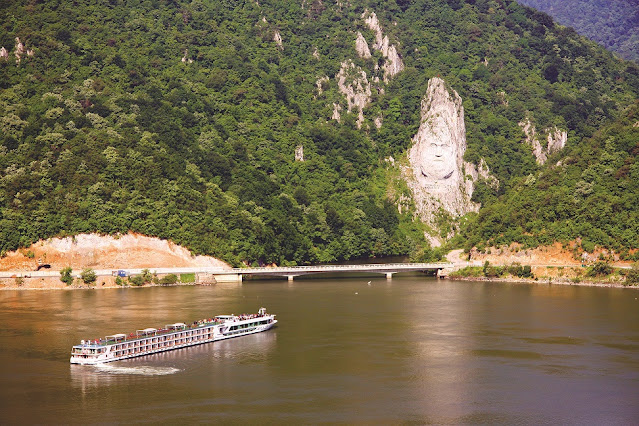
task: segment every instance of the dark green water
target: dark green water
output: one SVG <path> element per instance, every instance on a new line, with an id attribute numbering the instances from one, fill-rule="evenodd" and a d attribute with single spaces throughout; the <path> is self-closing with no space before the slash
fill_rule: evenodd
<path id="1" fill-rule="evenodd" d="M 398 276 L 387 282 L 384 278 L 342 278 L 287 281 L 253 281 L 238 285 L 105 290 L 0 292 L 0 424 L 65 423 L 149 423 L 300 424 L 330 423 L 385 424 L 413 423 L 460 424 L 639 424 L 639 291 L 627 289 L 442 281 L 416 275 Z M 101 368 L 69 365 L 70 348 L 80 340 L 221 314 L 255 312 L 262 305 L 278 315 L 279 327 L 265 333 L 109 364 Z"/>

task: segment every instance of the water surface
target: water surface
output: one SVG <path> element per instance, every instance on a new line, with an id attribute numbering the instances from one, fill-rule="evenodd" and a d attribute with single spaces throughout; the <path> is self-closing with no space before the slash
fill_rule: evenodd
<path id="1" fill-rule="evenodd" d="M 294 281 L 253 281 L 204 287 L 183 287 L 63 291 L 0 291 L 0 423 L 110 423 L 114 422 L 191 423 L 284 423 L 591 424 L 638 424 L 639 411 L 639 291 L 629 289 L 444 281 L 418 275 L 395 275 L 391 281 L 381 278 L 298 279 Z M 254 312 L 261 306 L 278 315 L 278 327 L 265 333 L 92 367 L 69 365 L 70 347 L 85 339 L 177 322 L 188 322 L 218 314 Z"/>

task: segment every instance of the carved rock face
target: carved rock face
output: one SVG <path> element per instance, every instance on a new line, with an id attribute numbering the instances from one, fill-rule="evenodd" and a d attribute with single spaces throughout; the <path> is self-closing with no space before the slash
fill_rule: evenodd
<path id="1" fill-rule="evenodd" d="M 450 132 L 445 128 L 436 133 L 433 133 L 433 137 L 430 142 L 420 144 L 417 149 L 418 153 L 417 157 L 422 176 L 430 180 L 445 180 L 451 178 L 456 169 L 456 147 L 452 145 Z"/>
<path id="2" fill-rule="evenodd" d="M 462 159 L 466 148 L 464 113 L 461 97 L 454 91 L 448 91 L 443 80 L 439 78 L 432 78 L 429 82 L 427 92 L 421 104 L 421 124 L 417 133 L 413 139 L 413 145 L 409 151 L 409 164 L 407 182 L 412 192 L 417 212 L 422 220 L 436 228 L 435 217 L 441 209 L 454 218 L 479 209 L 479 205 L 470 201 L 475 181 L 481 176 L 492 184 L 498 185 L 497 181 L 489 175 L 487 167 L 482 163 L 479 170 L 475 165 L 466 162 Z M 437 243 L 434 238 L 431 243 Z"/>
<path id="3" fill-rule="evenodd" d="M 429 81 L 427 93 L 422 103 L 422 122 L 417 133 L 413 139 L 415 143 L 409 154 L 413 168 L 420 171 L 416 175 L 418 181 L 424 185 L 440 184 L 453 185 L 459 184 L 461 175 L 459 172 L 463 165 L 463 155 L 466 148 L 465 134 L 464 115 L 461 98 L 454 91 L 452 97 L 445 86 L 444 81 L 438 78 L 434 78 Z"/>

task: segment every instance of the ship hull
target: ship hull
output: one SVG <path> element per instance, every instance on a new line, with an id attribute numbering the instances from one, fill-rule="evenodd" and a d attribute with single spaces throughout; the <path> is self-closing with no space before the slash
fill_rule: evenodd
<path id="1" fill-rule="evenodd" d="M 207 325 L 187 330 L 182 330 L 140 338 L 139 337 L 111 344 L 86 344 L 74 346 L 70 360 L 70 364 L 93 365 L 133 358 L 219 341 L 267 331 L 275 326 L 277 322 L 272 314 L 263 317 L 226 321 L 221 324 Z"/>

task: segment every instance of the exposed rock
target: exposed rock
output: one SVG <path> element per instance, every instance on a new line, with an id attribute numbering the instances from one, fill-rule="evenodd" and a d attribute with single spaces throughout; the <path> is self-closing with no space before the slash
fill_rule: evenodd
<path id="1" fill-rule="evenodd" d="M 282 38 L 279 32 L 279 31 L 276 30 L 274 33 L 273 39 L 276 44 L 280 50 L 283 50 L 283 45 Z"/>
<path id="2" fill-rule="evenodd" d="M 3 48 L 0 48 L 0 58 L 4 60 L 8 60 L 8 52 L 5 47 L 1 47 Z"/>
<path id="3" fill-rule="evenodd" d="M 331 119 L 335 120 L 339 122 L 340 122 L 341 118 L 341 116 L 340 112 L 342 108 L 341 107 L 338 103 L 334 103 L 333 106 L 334 107 L 333 112 Z"/>
<path id="4" fill-rule="evenodd" d="M 375 118 L 374 123 L 377 129 L 381 128 L 383 123 L 383 119 L 381 115 L 380 115 Z"/>
<path id="5" fill-rule="evenodd" d="M 129 234 L 117 236 L 103 236 L 95 234 L 81 234 L 73 237 L 59 238 L 54 238 L 34 244 L 27 249 L 35 254 L 35 258 L 28 258 L 19 251 L 7 253 L 5 257 L 0 260 L 0 270 L 35 270 L 37 258 L 50 265 L 54 269 L 61 269 L 70 265 L 74 270 L 81 270 L 85 268 L 105 269 L 144 268 L 198 266 L 229 268 L 227 264 L 217 259 L 207 256 L 193 256 L 187 249 L 167 240 L 162 240 L 137 234 Z"/>
<path id="6" fill-rule="evenodd" d="M 417 211 L 422 220 L 435 227 L 435 216 L 442 209 L 454 218 L 479 209 L 479 205 L 470 201 L 474 187 L 474 183 L 480 176 L 493 184 L 498 184 L 497 180 L 489 174 L 488 168 L 483 161 L 478 168 L 462 159 L 466 148 L 464 113 L 461 97 L 453 90 L 451 94 L 447 89 L 443 80 L 439 78 L 432 78 L 429 82 L 427 92 L 421 104 L 421 123 L 417 133 L 413 139 L 414 144 L 409 151 L 410 168 L 406 178 L 412 192 Z M 437 240 L 431 242 L 437 245 Z"/>
<path id="7" fill-rule="evenodd" d="M 385 59 L 386 59 L 383 66 L 384 72 L 384 81 L 387 82 L 392 77 L 404 69 L 404 65 L 395 45 L 390 45 L 388 35 L 384 36 L 376 14 L 367 10 L 365 10 L 361 18 L 365 20 L 365 23 L 375 34 L 376 39 L 373 45 L 373 49 L 380 51 Z"/>
<path id="8" fill-rule="evenodd" d="M 184 63 L 193 63 L 193 60 L 189 58 L 188 57 L 188 49 L 185 49 L 184 55 L 181 60 Z"/>
<path id="9" fill-rule="evenodd" d="M 329 80 L 328 76 L 322 76 L 324 77 L 320 77 L 316 82 L 316 85 L 318 93 L 318 95 L 322 95 L 323 91 L 323 84 L 328 82 Z"/>
<path id="10" fill-rule="evenodd" d="M 364 58 L 369 58 L 372 56 L 371 55 L 368 44 L 361 33 L 362 32 L 357 31 L 357 37 L 355 43 L 355 48 L 357 53 L 359 57 Z"/>
<path id="11" fill-rule="evenodd" d="M 633 126 L 634 127 L 636 128 L 639 127 L 639 121 L 638 121 L 634 123 Z"/>
<path id="12" fill-rule="evenodd" d="M 552 153 L 560 151 L 565 147 L 567 140 L 567 131 L 562 131 L 555 127 L 554 130 L 548 130 L 548 135 L 547 139 L 548 141 L 547 150 L 548 154 L 552 154 Z"/>
<path id="13" fill-rule="evenodd" d="M 499 92 L 498 91 L 497 96 L 498 100 L 502 105 L 507 106 L 509 105 L 508 99 L 506 97 L 506 93 L 503 91 Z"/>
<path id="14" fill-rule="evenodd" d="M 526 137 L 525 142 L 533 147 L 533 155 L 534 155 L 538 164 L 543 165 L 547 160 L 548 155 L 559 151 L 563 149 L 567 141 L 567 132 L 559 129 L 555 126 L 554 128 L 544 130 L 547 134 L 547 145 L 545 149 L 542 145 L 537 135 L 535 127 L 527 117 L 523 122 L 518 123 L 522 129 Z"/>
<path id="15" fill-rule="evenodd" d="M 305 162 L 304 161 L 304 157 L 303 146 L 301 145 L 297 147 L 296 146 L 295 155 L 295 161 Z"/>
<path id="16" fill-rule="evenodd" d="M 357 124 L 359 129 L 364 121 L 363 109 L 369 104 L 371 97 L 371 88 L 367 78 L 366 72 L 349 60 L 341 63 L 341 68 L 336 77 L 338 84 L 339 91 L 345 95 L 347 103 L 347 111 L 350 113 L 354 107 L 358 107 L 358 119 Z"/>
<path id="17" fill-rule="evenodd" d="M 315 59 L 319 60 L 320 59 L 320 55 L 317 49 L 318 48 L 314 48 L 312 55 Z"/>
<path id="18" fill-rule="evenodd" d="M 538 164 L 543 164 L 547 161 L 547 156 L 537 137 L 535 126 L 531 123 L 529 118 L 527 118 L 523 121 L 518 123 L 521 128 L 526 136 L 525 142 L 533 147 L 533 155 L 534 155 Z"/>
<path id="19" fill-rule="evenodd" d="M 21 61 L 21 57 L 24 53 L 24 46 L 19 37 L 16 37 L 15 40 L 16 42 L 15 47 L 14 54 L 16 58 L 16 64 L 19 64 Z"/>

